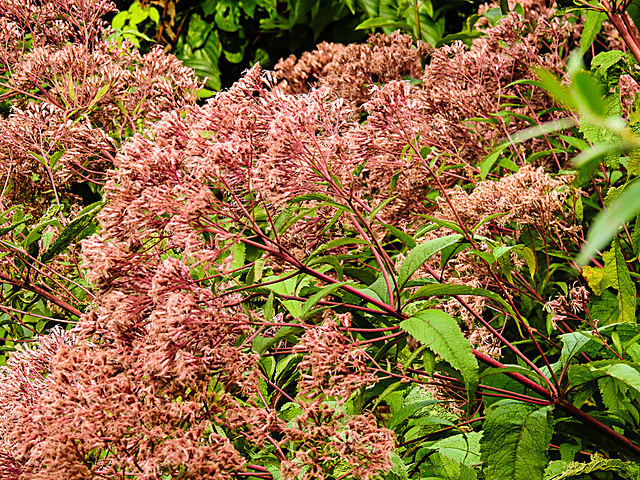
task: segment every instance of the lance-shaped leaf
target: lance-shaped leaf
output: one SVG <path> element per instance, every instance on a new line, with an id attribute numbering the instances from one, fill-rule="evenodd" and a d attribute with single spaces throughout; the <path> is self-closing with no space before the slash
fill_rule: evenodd
<path id="1" fill-rule="evenodd" d="M 462 235 L 456 234 L 430 240 L 419 245 L 411 250 L 402 264 L 398 274 L 398 285 L 401 289 L 414 273 L 431 257 L 446 247 L 455 244 L 463 238 Z"/>
<path id="2" fill-rule="evenodd" d="M 400 327 L 447 362 L 454 368 L 462 373 L 467 391 L 468 398 L 472 399 L 479 381 L 478 376 L 478 363 L 473 353 L 469 342 L 463 335 L 457 322 L 449 314 L 440 310 L 431 309 L 421 311 L 405 321 L 401 322 Z"/>
<path id="3" fill-rule="evenodd" d="M 481 440 L 481 452 L 486 478 L 493 480 L 543 480 L 544 470 L 548 463 L 548 451 L 553 431 L 552 406 L 543 407 L 513 400 L 502 400 L 493 404 L 487 409 L 483 436 Z"/>
<path id="4" fill-rule="evenodd" d="M 89 227 L 104 205 L 104 202 L 100 201 L 88 206 L 71 222 L 66 226 L 57 238 L 40 257 L 41 262 L 46 263 L 50 261 L 67 248 L 73 242 L 78 240 L 83 231 Z"/>
<path id="5" fill-rule="evenodd" d="M 501 305 L 504 309 L 515 317 L 515 314 L 512 308 L 500 295 L 485 289 L 473 287 L 467 285 L 447 284 L 430 284 L 422 287 L 407 299 L 411 301 L 421 298 L 444 295 L 475 295 L 484 297 L 495 301 Z"/>

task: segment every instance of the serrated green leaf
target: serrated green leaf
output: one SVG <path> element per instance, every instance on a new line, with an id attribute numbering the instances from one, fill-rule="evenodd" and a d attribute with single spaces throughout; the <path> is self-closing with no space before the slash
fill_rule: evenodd
<path id="1" fill-rule="evenodd" d="M 589 463 L 585 463 L 573 462 L 569 463 L 564 472 L 559 476 L 553 477 L 553 480 L 564 480 L 584 478 L 595 478 L 597 477 L 589 475 L 596 472 L 613 472 L 623 480 L 638 480 L 640 477 L 640 466 L 634 462 L 626 462 L 616 459 L 606 459 L 599 456 L 595 455 Z"/>
<path id="2" fill-rule="evenodd" d="M 455 244 L 463 238 L 462 235 L 456 234 L 438 238 L 422 243 L 411 250 L 402 264 L 398 273 L 398 285 L 401 289 L 415 272 L 431 257 L 446 247 Z"/>
<path id="3" fill-rule="evenodd" d="M 468 399 L 473 399 L 478 382 L 478 363 L 471 350 L 471 345 L 462 333 L 458 324 L 449 314 L 440 310 L 431 309 L 419 312 L 410 318 L 400 323 L 400 327 L 447 362 L 454 368 L 462 373 L 467 391 Z"/>
<path id="4" fill-rule="evenodd" d="M 543 407 L 513 400 L 501 400 L 487 408 L 484 425 L 484 433 L 480 443 L 485 474 L 487 479 L 498 480 L 542 480 L 544 476 L 544 470 L 548 463 L 548 451 L 553 431 L 552 406 Z"/>

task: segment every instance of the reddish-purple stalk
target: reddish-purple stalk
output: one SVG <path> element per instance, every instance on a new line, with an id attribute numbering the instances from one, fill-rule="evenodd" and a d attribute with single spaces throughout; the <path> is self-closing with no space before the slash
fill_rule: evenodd
<path id="1" fill-rule="evenodd" d="M 568 413 L 577 420 L 593 428 L 618 444 L 623 446 L 631 451 L 636 455 L 640 455 L 640 447 L 629 440 L 611 428 L 587 414 L 569 402 L 551 394 L 548 390 L 520 374 L 513 372 L 505 372 L 505 374 L 544 397 L 549 399 L 553 405 L 557 405 Z M 485 355 L 480 352 L 473 350 L 475 356 L 484 363 L 493 367 L 498 368 L 506 369 L 506 366 L 494 359 Z"/>
<path id="2" fill-rule="evenodd" d="M 556 388 L 537 366 L 532 362 L 470 307 L 460 296 L 454 296 L 461 304 L 465 308 L 507 347 L 522 359 L 531 368 L 545 380 L 552 390 L 548 390 L 524 376 L 511 372 L 505 374 L 544 397 L 550 400 L 552 404 L 558 405 L 578 420 L 596 429 L 619 444 L 640 455 L 640 448 L 607 426 L 582 411 L 565 400 L 561 400 Z M 256 247 L 290 264 L 302 272 L 310 275 L 328 284 L 336 283 L 337 280 L 304 265 L 282 248 L 277 249 L 242 237 L 242 243 Z M 385 313 L 401 320 L 407 318 L 391 306 L 367 295 L 355 288 L 345 284 L 342 289 L 357 296 L 379 308 Z M 473 353 L 476 358 L 486 364 L 498 368 L 507 368 L 503 364 L 474 349 Z M 404 378 L 405 376 L 395 374 L 379 367 L 373 370 L 385 373 L 397 378 Z M 427 264 L 426 266 L 435 279 L 440 277 Z M 400 334 L 394 334 L 374 341 L 395 338 Z M 271 242 L 270 238 L 265 239 L 258 228 L 258 236 Z M 541 353 L 547 363 L 546 357 Z"/>
<path id="3" fill-rule="evenodd" d="M 521 316 L 511 297 L 491 266 L 484 258 L 479 258 L 498 286 L 517 317 L 516 319 L 525 330 L 543 359 L 557 386 L 558 384 L 555 375 L 548 360 L 537 341 L 527 322 Z M 459 215 L 456 208 L 446 190 L 442 184 L 439 177 L 432 169 L 427 162 L 423 162 L 423 165 L 437 184 L 439 189 L 448 205 L 455 217 L 457 225 L 459 226 L 464 236 L 474 249 L 480 250 L 474 239 Z M 414 145 L 411 140 L 409 144 L 417 157 L 421 158 L 419 146 Z M 556 387 L 547 379 L 548 384 L 552 391 L 556 392 Z M 548 378 L 544 375 L 535 367 L 537 374 L 538 372 L 544 379 Z M 549 274 L 547 268 L 547 276 Z"/>

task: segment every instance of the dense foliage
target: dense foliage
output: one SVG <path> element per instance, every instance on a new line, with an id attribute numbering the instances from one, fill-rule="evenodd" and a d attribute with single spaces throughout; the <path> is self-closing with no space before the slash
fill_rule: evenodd
<path id="1" fill-rule="evenodd" d="M 200 91 L 201 97 L 206 97 L 222 86 L 228 87 L 240 77 L 241 72 L 258 62 L 265 68 L 271 68 L 282 57 L 312 50 L 317 43 L 326 41 L 346 44 L 365 41 L 367 31 L 381 29 L 388 33 L 400 28 L 433 45 L 457 39 L 471 38 L 470 32 L 461 31 L 464 23 L 480 4 L 479 0 L 423 0 L 419 2 L 390 0 L 257 0 L 239 2 L 235 0 L 138 0 L 115 2 L 121 11 L 111 20 L 115 31 L 111 38 L 127 38 L 144 50 L 155 44 L 162 45 L 195 71 L 199 77 L 206 80 L 207 88 Z M 418 9 L 417 18 L 414 7 Z"/>
<path id="2" fill-rule="evenodd" d="M 272 72 L 256 65 L 231 87 L 198 106 L 199 81 L 193 71 L 157 47 L 142 55 L 122 29 L 116 31 L 104 20 L 114 6 L 93 0 L 0 1 L 0 57 L 5 114 L 0 121 L 0 150 L 3 156 L 0 236 L 3 346 L 12 351 L 0 373 L 0 478 L 5 479 L 509 479 L 640 479 L 640 333 L 636 310 L 640 246 L 638 109 L 640 41 L 626 2 L 561 3 L 561 11 L 535 0 L 482 6 L 453 43 L 428 38 L 406 12 L 423 15 L 417 2 L 395 11 L 394 21 L 367 13 L 364 27 L 388 28 L 397 23 L 406 31 L 373 35 L 360 44 L 321 43 L 312 51 L 279 61 Z"/>

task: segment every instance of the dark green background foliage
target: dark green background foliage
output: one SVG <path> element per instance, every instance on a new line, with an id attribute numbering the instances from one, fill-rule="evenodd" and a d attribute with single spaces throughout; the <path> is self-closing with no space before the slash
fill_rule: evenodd
<path id="1" fill-rule="evenodd" d="M 376 30 L 388 33 L 398 28 L 415 33 L 415 18 L 412 1 L 406 0 L 251 0 L 247 1 L 225 0 L 209 0 L 203 1 L 181 0 L 174 2 L 146 1 L 142 2 L 116 1 L 120 13 L 112 21 L 120 36 L 127 36 L 140 45 L 143 51 L 156 42 L 164 45 L 202 78 L 208 77 L 207 89 L 217 90 L 228 87 L 239 78 L 241 72 L 258 62 L 265 68 L 272 68 L 279 59 L 313 50 L 314 46 L 323 41 L 347 44 L 363 41 L 370 32 Z M 421 38 L 435 45 L 449 34 L 455 35 L 448 40 L 465 37 L 460 33 L 467 29 L 466 21 L 482 2 L 478 0 L 428 1 L 421 1 Z"/>

